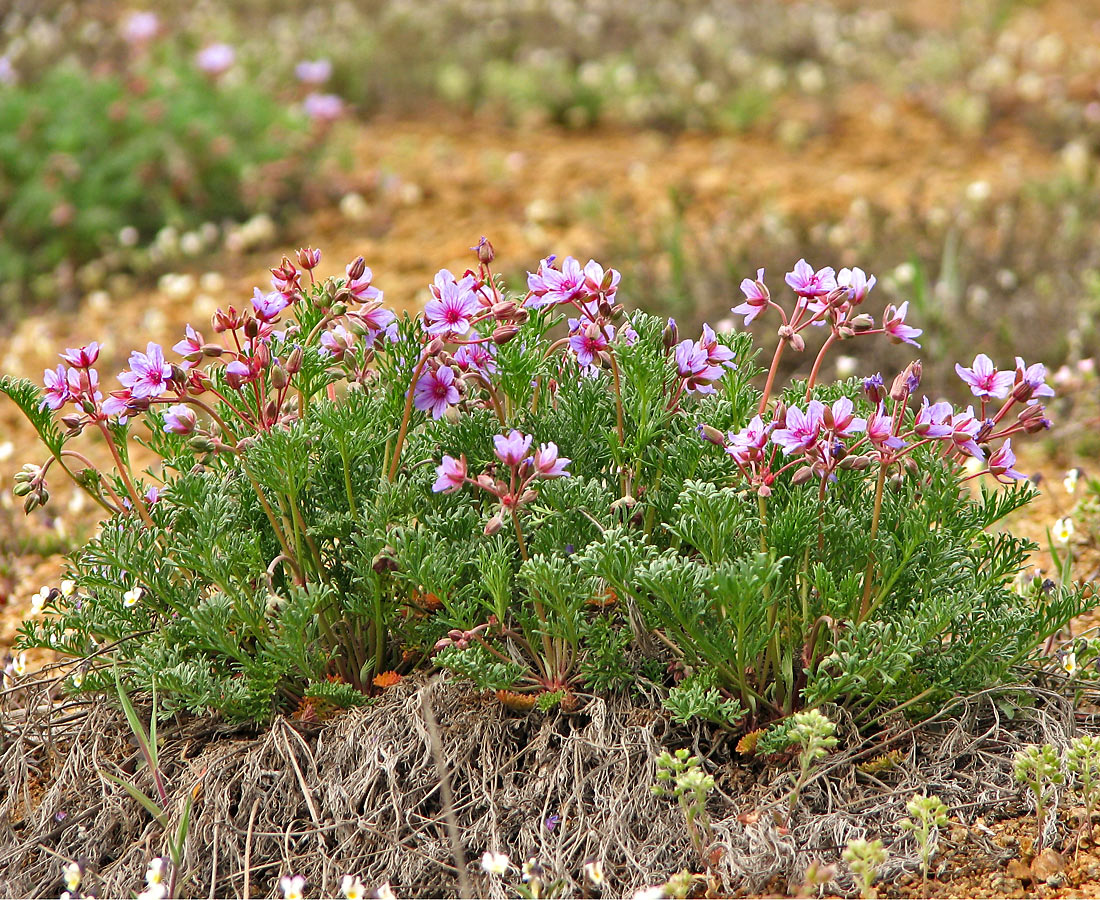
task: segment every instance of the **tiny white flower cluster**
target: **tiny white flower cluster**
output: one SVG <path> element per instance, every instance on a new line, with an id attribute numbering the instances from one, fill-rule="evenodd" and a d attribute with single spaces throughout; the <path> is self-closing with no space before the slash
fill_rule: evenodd
<path id="1" fill-rule="evenodd" d="M 149 864 L 146 875 L 146 888 L 137 895 L 137 900 L 164 900 L 168 892 L 168 887 L 165 883 L 166 861 L 163 857 L 154 857 Z"/>

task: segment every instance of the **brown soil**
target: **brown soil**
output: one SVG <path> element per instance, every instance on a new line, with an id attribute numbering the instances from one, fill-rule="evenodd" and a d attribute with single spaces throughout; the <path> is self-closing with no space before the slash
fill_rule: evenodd
<path id="1" fill-rule="evenodd" d="M 444 265 L 461 270 L 472 260 L 468 249 L 483 233 L 491 238 L 505 267 L 531 265 L 547 253 L 599 256 L 608 221 L 630 222 L 640 236 L 668 213 L 671 189 L 690 197 L 685 226 L 720 209 L 730 215 L 765 204 L 805 219 L 848 206 L 855 198 L 870 197 L 895 210 L 951 203 L 972 180 L 984 179 L 1005 192 L 1054 170 L 1057 161 L 1024 131 L 1001 126 L 979 144 L 960 144 L 938 121 L 916 109 L 891 105 L 867 87 L 843 97 L 840 123 L 794 152 L 760 136 L 670 135 L 609 130 L 566 132 L 549 129 L 509 130 L 489 120 L 459 120 L 440 114 L 411 121 L 377 120 L 359 130 L 354 139 L 355 170 L 339 177 L 366 198 L 366 215 L 352 222 L 331 209 L 315 214 L 295 227 L 292 239 L 271 250 L 242 257 L 223 255 L 192 268 L 195 275 L 212 269 L 225 275 L 225 288 L 207 300 L 173 299 L 155 289 L 66 312 L 47 312 L 24 320 L 0 341 L 0 371 L 39 379 L 58 349 L 98 339 L 105 345 L 100 370 L 105 375 L 121 370 L 130 348 L 151 339 L 170 345 L 188 320 L 202 328 L 216 304 L 246 305 L 253 285 L 266 283 L 266 269 L 281 253 L 306 242 L 324 249 L 323 271 L 335 271 L 362 253 L 392 306 L 418 307 L 434 271 Z M 882 891 L 894 896 L 1091 896 L 1100 893 L 1100 854 L 1087 841 L 1078 861 L 1048 884 L 1019 878 L 1024 870 L 991 863 L 981 829 L 959 827 L 950 833 L 944 882 L 907 879 Z M 35 590 L 58 579 L 59 558 L 28 553 L 13 557 L 5 581 L 0 580 L 0 647 L 9 646 Z M 1027 464 L 1046 473 L 1043 498 L 1013 527 L 1045 544 L 1045 527 L 1070 504 L 1061 487 L 1061 472 L 1076 460 L 1031 458 Z M 38 457 L 32 434 L 11 404 L 0 405 L 0 431 L 16 448 L 4 466 L 10 470 Z M 1008 860 L 1028 856 L 1030 818 L 987 823 Z M 28 525 L 14 508 L 0 533 L 41 540 L 54 525 L 38 512 Z M 87 511 L 68 517 L 70 534 L 89 526 Z M 54 503 L 63 510 L 69 496 L 58 484 Z"/>

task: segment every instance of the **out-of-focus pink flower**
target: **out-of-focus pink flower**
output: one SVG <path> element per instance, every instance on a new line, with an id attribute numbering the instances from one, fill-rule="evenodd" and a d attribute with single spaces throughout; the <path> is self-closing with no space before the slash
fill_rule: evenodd
<path id="1" fill-rule="evenodd" d="M 223 74 L 233 66 L 236 60 L 236 51 L 232 46 L 226 43 L 213 43 L 201 49 L 196 55 L 196 63 L 199 69 L 209 75 L 216 76 Z"/>
<path id="2" fill-rule="evenodd" d="M 5 55 L 0 55 L 0 85 L 13 85 L 17 80 L 17 73 L 9 57 Z"/>
<path id="3" fill-rule="evenodd" d="M 332 63 L 327 59 L 322 58 L 315 60 L 302 60 L 295 67 L 295 75 L 300 82 L 311 85 L 319 85 L 325 83 L 332 75 Z"/>
<path id="4" fill-rule="evenodd" d="M 350 277 L 358 259 L 346 267 L 346 272 L 348 279 L 345 286 L 354 298 L 363 303 L 374 301 L 381 301 L 384 293 L 371 285 L 373 274 L 369 267 L 364 267 L 361 275 L 356 278 Z"/>
<path id="5" fill-rule="evenodd" d="M 79 348 L 67 348 L 65 352 L 61 354 L 61 358 L 76 368 L 88 368 L 94 364 L 98 358 L 100 350 L 100 345 L 94 341 L 86 345 Z"/>
<path id="6" fill-rule="evenodd" d="M 498 347 L 491 341 L 480 341 L 480 336 L 475 332 L 471 332 L 467 337 L 471 342 L 462 345 L 454 354 L 455 362 L 462 368 L 475 371 L 487 376 L 496 373 L 497 369 L 496 356 Z"/>
<path id="7" fill-rule="evenodd" d="M 706 351 L 708 365 L 736 369 L 737 365 L 733 362 L 734 353 L 731 349 L 719 343 L 713 330 L 709 325 L 704 323 L 702 327 L 702 336 L 699 342 L 699 346 Z"/>
<path id="8" fill-rule="evenodd" d="M 321 333 L 319 353 L 333 358 L 338 361 L 342 360 L 345 353 L 352 349 L 355 344 L 355 336 L 341 324 L 337 324 L 331 331 L 325 331 Z"/>
<path id="9" fill-rule="evenodd" d="M 330 122 L 339 118 L 343 115 L 345 108 L 344 100 L 336 94 L 311 92 L 303 102 L 303 109 L 305 113 L 311 120 L 319 122 Z"/>
<path id="10" fill-rule="evenodd" d="M 992 361 L 986 354 L 977 354 L 971 368 L 966 368 L 957 362 L 954 369 L 961 379 L 968 385 L 975 396 L 983 398 L 1006 398 L 1013 388 L 1014 373 L 1010 371 L 998 372 Z"/>
<path id="11" fill-rule="evenodd" d="M 189 324 L 186 327 L 185 338 L 178 342 L 172 347 L 173 351 L 185 357 L 201 354 L 203 343 L 203 336 Z M 186 359 L 183 364 L 183 368 L 187 368 L 193 363 Z"/>
<path id="12" fill-rule="evenodd" d="M 1016 369 L 1014 375 L 1014 386 L 1011 393 L 1013 397 L 1020 401 L 1025 401 L 1030 405 L 1038 404 L 1038 398 L 1054 396 L 1055 392 L 1046 382 L 1047 369 L 1042 363 L 1036 363 L 1028 366 L 1021 357 L 1015 357 Z"/>
<path id="13" fill-rule="evenodd" d="M 876 282 L 875 276 L 868 277 L 861 268 L 856 267 L 851 269 L 842 268 L 836 277 L 837 286 L 847 288 L 849 295 L 849 301 L 854 307 L 862 303 L 866 296 L 873 288 Z"/>
<path id="14" fill-rule="evenodd" d="M 120 31 L 124 40 L 131 45 L 139 45 L 149 42 L 157 35 L 160 26 L 159 19 L 155 13 L 150 11 L 133 11 L 122 20 Z"/>

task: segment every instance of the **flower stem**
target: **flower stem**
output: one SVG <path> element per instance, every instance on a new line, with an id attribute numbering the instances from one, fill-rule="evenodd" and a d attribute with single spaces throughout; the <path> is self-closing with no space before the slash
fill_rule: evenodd
<path id="1" fill-rule="evenodd" d="M 97 424 L 105 439 L 125 487 L 131 499 L 135 511 L 137 511 L 146 526 L 152 528 L 154 524 L 147 510 L 143 499 L 139 498 L 129 474 L 128 467 L 124 464 L 108 428 L 103 421 L 98 421 Z"/>
<path id="2" fill-rule="evenodd" d="M 870 547 L 869 556 L 864 575 L 864 589 L 857 621 L 862 622 L 868 613 L 871 591 L 871 580 L 874 569 L 874 541 L 876 540 L 879 528 L 884 486 L 886 475 L 886 463 L 880 463 L 879 477 L 876 484 L 876 488 L 872 521 L 870 532 Z"/>
<path id="3" fill-rule="evenodd" d="M 411 414 L 415 388 L 420 375 L 428 359 L 427 353 L 422 353 L 421 358 L 413 372 L 408 392 L 391 465 L 388 474 L 388 481 L 392 483 L 396 477 Z"/>
<path id="4" fill-rule="evenodd" d="M 767 406 L 774 383 L 779 363 L 783 352 L 787 342 L 781 339 L 778 344 L 770 367 L 758 410 L 758 414 L 762 416 L 767 411 Z"/>
<path id="5" fill-rule="evenodd" d="M 837 334 L 834 330 L 823 344 L 813 365 L 807 384 L 805 399 L 808 402 L 811 398 L 811 393 L 819 372 L 823 360 L 828 350 L 837 338 Z"/>

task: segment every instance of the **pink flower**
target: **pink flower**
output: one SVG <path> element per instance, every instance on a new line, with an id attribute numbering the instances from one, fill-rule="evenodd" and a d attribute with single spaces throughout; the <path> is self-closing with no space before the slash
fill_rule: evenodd
<path id="1" fill-rule="evenodd" d="M 609 343 L 602 328 L 594 323 L 590 324 L 569 337 L 569 344 L 576 354 L 579 365 L 583 367 L 592 366 L 597 360 L 600 353 L 608 349 Z"/>
<path id="2" fill-rule="evenodd" d="M 417 382 L 414 392 L 414 404 L 417 409 L 431 412 L 434 419 L 439 419 L 445 414 L 447 407 L 459 403 L 460 395 L 455 383 L 455 373 L 449 366 L 442 366 L 436 371 L 426 370 Z"/>
<path id="3" fill-rule="evenodd" d="M 740 464 L 745 465 L 761 458 L 770 434 L 771 426 L 765 426 L 760 415 L 756 415 L 739 433 L 728 433 L 728 444 L 725 449 L 734 461 Z"/>
<path id="4" fill-rule="evenodd" d="M 538 476 L 545 479 L 571 476 L 566 467 L 570 464 L 571 460 L 567 458 L 561 458 L 558 454 L 558 448 L 554 442 L 542 443 L 534 455 L 534 467 Z"/>
<path id="5" fill-rule="evenodd" d="M 224 372 L 226 377 L 227 382 L 234 390 L 239 390 L 243 384 L 250 382 L 253 378 L 253 374 L 249 365 L 241 360 L 233 360 L 225 366 Z"/>
<path id="6" fill-rule="evenodd" d="M 1021 357 L 1015 357 L 1016 366 L 1012 396 L 1021 401 L 1025 401 L 1031 406 L 1039 401 L 1035 398 L 1055 396 L 1054 390 L 1045 383 L 1047 369 L 1042 363 L 1036 363 L 1028 366 Z"/>
<path id="7" fill-rule="evenodd" d="M 97 371 L 93 369 L 86 369 L 70 368 L 67 373 L 70 396 L 74 403 L 79 403 L 83 400 L 87 400 L 97 404 L 102 398 L 102 394 L 99 389 L 99 380 Z"/>
<path id="8" fill-rule="evenodd" d="M 866 429 L 866 419 L 854 416 L 854 404 L 848 397 L 842 397 L 833 403 L 823 414 L 823 423 L 838 437 L 850 437 L 862 432 Z M 828 421 L 831 417 L 832 423 L 830 427 Z"/>
<path id="9" fill-rule="evenodd" d="M 264 294 L 257 286 L 251 301 L 258 319 L 262 322 L 267 323 L 273 321 L 285 309 L 290 305 L 286 296 L 277 290 Z"/>
<path id="10" fill-rule="evenodd" d="M 101 408 L 104 415 L 110 417 L 117 416 L 120 423 L 125 423 L 128 417 L 131 400 L 133 399 L 129 390 L 113 391 L 103 403 Z"/>
<path id="11" fill-rule="evenodd" d="M 206 46 L 196 54 L 196 63 L 200 70 L 210 75 L 217 76 L 222 74 L 234 65 L 236 57 L 235 49 L 230 45 L 225 43 L 215 43 Z"/>
<path id="12" fill-rule="evenodd" d="M 968 369 L 957 363 L 954 368 L 960 378 L 969 385 L 974 395 L 983 398 L 1006 398 L 1013 388 L 1014 372 L 998 372 L 989 357 L 984 354 L 979 354 L 975 357 L 972 367 Z"/>
<path id="13" fill-rule="evenodd" d="M 464 455 L 459 460 L 449 455 L 444 455 L 441 464 L 435 468 L 438 476 L 432 487 L 434 492 L 452 493 L 460 489 L 463 485 L 467 475 L 467 465 Z"/>
<path id="14" fill-rule="evenodd" d="M 197 426 L 197 416 L 192 408 L 183 404 L 177 404 L 168 407 L 164 415 L 163 431 L 183 435 L 191 434 Z"/>
<path id="15" fill-rule="evenodd" d="M 868 294 L 873 288 L 876 282 L 875 276 L 868 277 L 861 268 L 856 267 L 851 269 L 842 268 L 836 278 L 837 286 L 847 288 L 851 305 L 856 306 L 860 305 Z"/>
<path id="16" fill-rule="evenodd" d="M 60 364 L 53 370 L 46 369 L 44 373 L 45 396 L 39 408 L 49 408 L 54 411 L 63 407 L 72 397 L 69 386 L 66 367 Z"/>
<path id="17" fill-rule="evenodd" d="M 375 300 L 380 301 L 383 297 L 383 292 L 371 286 L 373 274 L 369 267 L 365 267 L 361 275 L 357 278 L 351 278 L 352 267 L 359 261 L 357 260 L 346 267 L 346 272 L 348 279 L 345 286 L 352 296 L 362 303 Z"/>
<path id="18" fill-rule="evenodd" d="M 614 269 L 605 270 L 598 262 L 591 260 L 584 266 L 585 286 L 588 292 L 593 295 L 603 293 L 608 300 L 613 303 L 621 277 L 620 273 Z M 606 289 L 604 286 L 606 280 Z"/>
<path id="19" fill-rule="evenodd" d="M 436 336 L 453 335 L 465 335 L 471 328 L 471 319 L 480 311 L 481 306 L 472 289 L 474 280 L 468 277 L 457 283 L 448 270 L 441 270 L 436 276 L 433 291 L 434 297 L 426 304 L 424 312 L 428 333 Z"/>
<path id="20" fill-rule="evenodd" d="M 322 84 L 330 78 L 332 73 L 332 63 L 327 59 L 322 58 L 317 60 L 304 60 L 295 65 L 295 74 L 298 80 L 304 84 L 317 85 Z"/>
<path id="21" fill-rule="evenodd" d="M 331 122 L 341 117 L 344 111 L 344 100 L 336 94 L 311 92 L 303 102 L 303 110 L 310 120 L 321 122 Z"/>
<path id="22" fill-rule="evenodd" d="M 391 310 L 376 306 L 372 308 L 365 308 L 359 311 L 348 313 L 349 316 L 360 321 L 367 330 L 366 339 L 368 344 L 373 344 L 384 332 L 391 342 L 396 342 L 398 338 L 396 321 L 397 317 Z"/>
<path id="23" fill-rule="evenodd" d="M 121 31 L 124 40 L 128 43 L 135 45 L 146 43 L 156 36 L 159 30 L 159 20 L 155 13 L 148 11 L 136 11 L 129 14 L 122 22 Z"/>
<path id="24" fill-rule="evenodd" d="M 122 373 L 118 377 L 120 383 L 127 388 L 134 399 L 140 399 L 157 396 L 165 389 L 172 374 L 171 366 L 165 362 L 162 348 L 155 343 L 149 342 L 145 353 L 134 350 L 129 357 L 130 370 Z"/>
<path id="25" fill-rule="evenodd" d="M 771 435 L 772 442 L 781 448 L 787 455 L 809 449 L 818 441 L 822 429 L 824 406 L 820 401 L 813 400 L 808 404 L 806 413 L 793 406 L 787 409 L 785 427 L 774 430 Z"/>
<path id="26" fill-rule="evenodd" d="M 172 347 L 173 351 L 185 357 L 201 353 L 203 345 L 203 336 L 189 324 L 186 327 L 186 337 L 182 340 L 178 342 Z M 187 368 L 191 363 L 185 360 L 183 367 Z"/>
<path id="27" fill-rule="evenodd" d="M 351 333 L 341 324 L 337 324 L 331 331 L 326 331 L 321 334 L 319 351 L 321 355 L 332 357 L 337 361 L 342 360 L 344 354 L 355 346 L 355 336 Z"/>
<path id="28" fill-rule="evenodd" d="M 744 324 L 749 325 L 768 305 L 770 298 L 770 294 L 763 282 L 765 269 L 761 268 L 757 272 L 757 277 L 755 281 L 748 278 L 742 280 L 740 287 L 746 297 L 746 301 L 731 310 L 735 314 L 745 316 Z"/>
<path id="29" fill-rule="evenodd" d="M 61 354 L 61 358 L 73 366 L 79 368 L 88 368 L 94 364 L 99 357 L 100 349 L 99 344 L 93 341 L 86 345 L 79 348 L 67 348 L 65 352 Z"/>
<path id="30" fill-rule="evenodd" d="M 793 271 L 786 274 L 785 281 L 799 296 L 809 299 L 820 297 L 829 293 L 837 287 L 834 271 L 831 267 L 826 267 L 816 271 L 804 259 L 800 259 L 795 265 Z"/>
<path id="31" fill-rule="evenodd" d="M 706 351 L 708 364 L 717 367 L 725 367 L 731 369 L 736 369 L 737 365 L 733 362 L 734 353 L 731 349 L 719 343 L 714 332 L 709 325 L 705 324 L 702 327 L 702 336 L 699 342 L 699 346 Z"/>
<path id="32" fill-rule="evenodd" d="M 1014 468 L 1016 457 L 1011 448 L 1011 439 L 1006 439 L 1003 445 L 989 457 L 988 466 L 990 473 L 998 480 L 1005 478 L 1012 480 L 1024 480 L 1026 476 Z"/>
<path id="33" fill-rule="evenodd" d="M 713 382 L 718 381 L 724 374 L 721 368 L 710 364 L 707 350 L 698 343 L 690 340 L 684 340 L 677 345 L 674 356 L 679 376 L 684 380 L 686 388 L 690 391 L 703 394 L 715 393 Z"/>
<path id="34" fill-rule="evenodd" d="M 539 271 L 528 275 L 528 288 L 532 295 L 525 304 L 530 307 L 540 307 L 570 302 L 585 297 L 587 293 L 585 274 L 577 260 L 571 256 L 566 257 L 562 264 L 560 271 L 551 267 L 555 257 L 551 256 L 541 261 Z"/>
<path id="35" fill-rule="evenodd" d="M 952 428 L 950 438 L 957 448 L 980 460 L 984 460 L 984 454 L 974 439 L 983 426 L 975 417 L 973 407 L 969 406 L 965 412 L 955 414 L 952 418 L 951 424 Z"/>
<path id="36" fill-rule="evenodd" d="M 905 442 L 893 434 L 893 420 L 885 411 L 883 406 L 879 405 L 871 416 L 867 419 L 866 434 L 873 445 L 879 448 L 899 449 L 905 446 Z"/>
<path id="37" fill-rule="evenodd" d="M 467 338 L 472 342 L 463 344 L 454 354 L 455 362 L 465 370 L 473 370 L 486 376 L 496 373 L 497 369 L 496 359 L 497 345 L 491 341 L 483 342 L 479 341 L 479 335 L 475 332 L 471 331 Z"/>
<path id="38" fill-rule="evenodd" d="M 932 438 L 942 438 L 950 436 L 952 429 L 949 419 L 954 412 L 949 402 L 943 401 L 930 405 L 926 396 L 916 417 L 913 430 L 918 436 Z"/>
<path id="39" fill-rule="evenodd" d="M 508 466 L 518 466 L 526 457 L 533 439 L 532 435 L 525 435 L 514 429 L 507 436 L 501 435 L 494 436 L 495 453 L 499 460 Z"/>
<path id="40" fill-rule="evenodd" d="M 922 329 L 913 328 L 905 324 L 908 308 L 908 300 L 896 308 L 892 305 L 887 306 L 883 318 L 883 327 L 884 331 L 894 343 L 907 343 L 919 348 L 921 346 L 913 339 L 922 334 Z"/>

